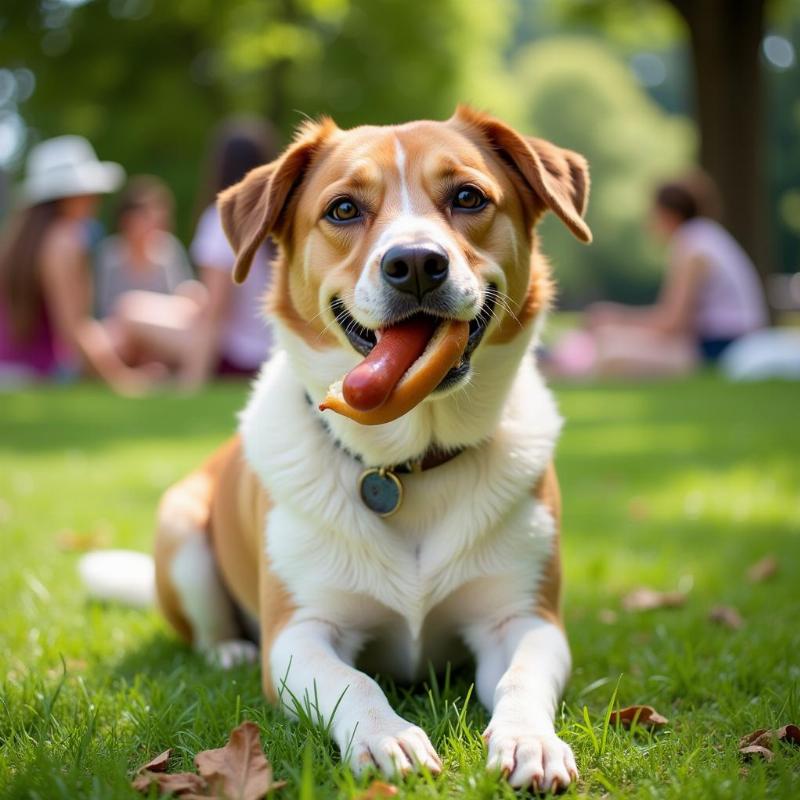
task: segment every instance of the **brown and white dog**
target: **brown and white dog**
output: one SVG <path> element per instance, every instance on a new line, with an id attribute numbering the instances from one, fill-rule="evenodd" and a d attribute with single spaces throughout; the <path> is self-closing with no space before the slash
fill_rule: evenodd
<path id="1" fill-rule="evenodd" d="M 577 777 L 573 753 L 554 733 L 554 713 L 571 666 L 559 608 L 559 494 L 552 459 L 561 419 L 529 353 L 552 293 L 548 266 L 537 250 L 534 225 L 549 208 L 585 243 L 592 237 L 582 218 L 588 194 L 588 171 L 583 157 L 538 139 L 523 137 L 495 118 L 461 107 L 450 120 L 340 130 L 330 119 L 304 125 L 280 159 L 253 171 L 218 200 L 223 224 L 237 255 L 235 278 L 244 281 L 255 251 L 271 235 L 281 250 L 267 304 L 280 346 L 263 369 L 241 418 L 239 433 L 196 471 L 167 492 L 161 505 L 155 550 L 157 594 L 165 616 L 182 636 L 226 662 L 250 654 L 245 628 L 258 633 L 265 693 L 293 712 L 293 700 L 310 703 L 356 771 L 373 764 L 389 775 L 422 768 L 438 773 L 441 761 L 424 731 L 397 715 L 369 673 L 380 672 L 408 681 L 472 655 L 477 665 L 476 693 L 492 714 L 487 731 L 488 767 L 504 771 L 513 786 L 563 787 Z M 371 426 L 318 407 L 330 385 L 361 363 L 386 333 L 411 317 L 433 328 L 447 319 L 469 322 L 468 344 L 436 388 L 399 419 Z M 366 503 L 360 479 L 366 469 L 390 484 L 390 497 Z M 390 391 L 406 367 L 388 380 Z"/>

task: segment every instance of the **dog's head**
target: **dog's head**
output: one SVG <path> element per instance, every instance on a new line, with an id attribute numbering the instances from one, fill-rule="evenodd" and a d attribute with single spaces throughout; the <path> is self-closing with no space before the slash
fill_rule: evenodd
<path id="1" fill-rule="evenodd" d="M 550 300 L 550 283 L 546 263 L 535 255 L 533 228 L 544 211 L 551 210 L 585 243 L 592 237 L 583 219 L 589 184 L 586 162 L 581 156 L 539 139 L 521 136 L 498 119 L 461 107 L 447 122 L 421 121 L 389 127 L 361 127 L 343 132 L 329 119 L 303 125 L 291 145 L 276 161 L 252 171 L 243 181 L 220 195 L 219 206 L 224 228 L 236 252 L 235 280 L 244 282 L 256 250 L 271 235 L 280 247 L 268 308 L 312 398 L 319 401 L 326 387 L 368 354 L 382 331 L 414 315 L 469 321 L 469 338 L 464 354 L 423 406 L 433 406 L 477 380 L 478 373 L 491 373 L 500 351 L 484 358 L 488 369 L 477 369 L 482 354 L 508 345 L 516 353 L 526 347 L 534 319 Z"/>

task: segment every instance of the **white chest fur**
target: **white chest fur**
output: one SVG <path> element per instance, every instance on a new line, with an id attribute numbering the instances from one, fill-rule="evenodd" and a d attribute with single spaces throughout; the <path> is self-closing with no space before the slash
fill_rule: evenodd
<path id="1" fill-rule="evenodd" d="M 269 518 L 267 547 L 273 566 L 293 594 L 302 615 L 326 619 L 367 638 L 389 638 L 402 673 L 413 671 L 443 637 L 456 635 L 478 619 L 500 619 L 530 606 L 541 571 L 552 549 L 553 521 L 548 511 L 534 500 L 531 491 L 551 458 L 561 422 L 550 395 L 529 360 L 523 360 L 492 436 L 448 463 L 420 474 L 403 475 L 404 501 L 396 515 L 384 520 L 366 508 L 357 496 L 357 480 L 363 466 L 334 442 L 309 404 L 284 352 L 279 351 L 264 369 L 240 425 L 248 461 L 266 485 L 275 504 Z M 455 415 L 462 400 L 457 395 L 436 402 L 452 404 Z"/>

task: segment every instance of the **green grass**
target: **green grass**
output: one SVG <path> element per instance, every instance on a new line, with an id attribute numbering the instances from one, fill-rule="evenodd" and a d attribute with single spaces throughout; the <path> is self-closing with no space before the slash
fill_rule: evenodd
<path id="1" fill-rule="evenodd" d="M 565 500 L 564 543 L 567 624 L 576 665 L 557 725 L 575 749 L 582 775 L 574 795 L 634 798 L 786 798 L 800 796 L 800 750 L 782 749 L 771 764 L 754 763 L 743 773 L 735 743 L 744 732 L 800 721 L 800 393 L 794 385 L 729 386 L 709 376 L 682 383 L 561 389 L 558 393 L 568 424 L 557 456 Z M 137 765 L 169 746 L 174 748 L 173 769 L 188 769 L 197 750 L 221 745 L 232 727 L 245 717 L 258 722 L 277 776 L 289 780 L 282 797 L 352 797 L 363 784 L 338 764 L 336 752 L 325 736 L 307 725 L 290 723 L 261 701 L 258 677 L 251 668 L 219 673 L 179 644 L 156 614 L 87 603 L 75 575 L 76 555 L 58 550 L 58 531 L 102 532 L 114 546 L 148 548 L 154 507 L 161 489 L 192 466 L 230 431 L 245 394 L 240 386 L 218 386 L 195 398 L 167 397 L 132 402 L 114 398 L 95 386 L 0 396 L 0 796 L 7 798 L 83 798 L 136 797 L 127 784 Z M 444 776 L 408 778 L 399 797 L 472 799 L 515 796 L 495 775 L 486 774 L 480 733 L 487 717 L 469 693 L 469 671 L 414 688 L 386 686 L 401 713 L 425 727 L 445 760 Z M 604 720 L 615 693 L 618 704 L 649 703 L 671 720 L 666 729 L 654 735 L 609 729 Z M 620 610 L 620 596 L 641 584 L 691 590 L 685 608 L 630 615 Z M 718 602 L 737 606 L 747 622 L 739 632 L 716 627 L 706 619 L 710 608 Z M 753 586 L 743 578 L 747 566 L 770 552 L 781 561 L 774 580 Z M 604 608 L 618 613 L 615 623 L 602 622 Z"/>

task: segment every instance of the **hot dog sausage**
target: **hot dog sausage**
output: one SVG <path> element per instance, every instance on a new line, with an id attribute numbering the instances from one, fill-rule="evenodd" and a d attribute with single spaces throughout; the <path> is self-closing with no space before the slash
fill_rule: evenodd
<path id="1" fill-rule="evenodd" d="M 405 373 L 424 351 L 437 325 L 437 321 L 429 317 L 416 317 L 386 329 L 380 339 L 366 358 L 345 376 L 343 383 L 343 395 L 348 404 L 358 410 L 370 410 L 383 404 Z"/>
<path id="2" fill-rule="evenodd" d="M 321 410 L 330 409 L 361 424 L 372 425 L 388 423 L 409 412 L 436 388 L 451 368 L 459 362 L 467 345 L 469 333 L 469 323 L 452 319 L 441 324 L 434 334 L 430 344 L 421 357 L 416 360 L 396 385 L 382 404 L 369 410 L 356 409 L 348 403 L 343 394 L 343 381 L 338 381 L 329 388 L 327 395 L 319 406 Z"/>

